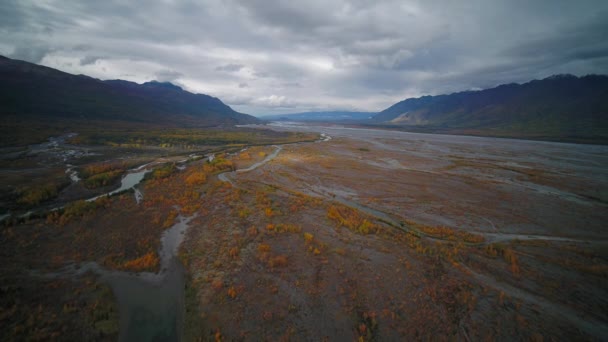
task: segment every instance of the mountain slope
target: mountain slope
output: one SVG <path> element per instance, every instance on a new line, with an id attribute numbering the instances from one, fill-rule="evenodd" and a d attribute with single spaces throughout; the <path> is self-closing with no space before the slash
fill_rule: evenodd
<path id="1" fill-rule="evenodd" d="M 253 123 L 260 121 L 254 117 L 236 112 L 216 98 L 207 95 L 191 93 L 171 84 L 155 82 L 140 84 L 119 80 L 103 81 L 82 75 L 73 75 L 50 68 L 7 58 L 0 56 L 0 112 L 4 117 L 13 116 L 21 118 L 52 120 L 79 120 L 101 122 L 122 122 L 161 125 L 192 126 L 211 126 Z"/>
<path id="2" fill-rule="evenodd" d="M 378 113 L 372 120 L 377 123 L 418 130 L 426 130 L 439 132 L 521 137 L 557 140 L 587 140 L 608 141 L 608 76 L 591 75 L 582 77 L 567 75 L 559 75 L 522 84 L 508 84 L 481 91 L 472 91 L 436 96 L 428 96 L 404 100 Z"/>

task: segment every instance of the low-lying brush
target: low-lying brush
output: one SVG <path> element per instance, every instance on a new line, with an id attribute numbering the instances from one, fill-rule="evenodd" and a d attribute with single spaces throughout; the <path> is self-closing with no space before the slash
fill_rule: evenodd
<path id="1" fill-rule="evenodd" d="M 365 235 L 371 233 L 375 233 L 379 230 L 379 226 L 373 223 L 365 217 L 356 209 L 340 205 L 332 205 L 328 208 L 327 217 L 339 226 L 339 227 L 344 226 L 354 232 Z"/>

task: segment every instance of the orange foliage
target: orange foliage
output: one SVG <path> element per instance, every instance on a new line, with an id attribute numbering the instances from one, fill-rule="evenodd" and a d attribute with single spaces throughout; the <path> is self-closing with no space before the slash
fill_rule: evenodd
<path id="1" fill-rule="evenodd" d="M 205 183 L 207 179 L 207 174 L 203 171 L 196 171 L 187 177 L 185 181 L 187 185 L 193 186 L 194 185 L 200 185 Z"/>
<path id="2" fill-rule="evenodd" d="M 272 207 L 268 207 L 264 209 L 264 214 L 265 212 L 266 217 L 271 217 L 276 215 L 276 211 L 274 211 Z"/>
<path id="3" fill-rule="evenodd" d="M 232 286 L 228 289 L 227 293 L 229 297 L 233 299 L 235 298 L 237 294 L 236 289 Z"/>
<path id="4" fill-rule="evenodd" d="M 259 245 L 258 246 L 258 251 L 261 253 L 266 253 L 270 251 L 271 249 L 270 245 L 266 244 L 261 244 Z"/>
<path id="5" fill-rule="evenodd" d="M 159 264 L 159 259 L 156 253 L 150 252 L 136 259 L 131 260 L 126 262 L 121 265 L 121 268 L 131 271 L 138 272 L 155 269 Z"/>
<path id="6" fill-rule="evenodd" d="M 238 247 L 234 247 L 230 249 L 229 253 L 230 257 L 235 258 L 239 255 L 239 249 Z"/>

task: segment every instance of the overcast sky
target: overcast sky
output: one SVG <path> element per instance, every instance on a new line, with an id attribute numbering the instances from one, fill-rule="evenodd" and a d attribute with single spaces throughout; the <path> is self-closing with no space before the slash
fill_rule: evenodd
<path id="1" fill-rule="evenodd" d="M 192 91 L 216 96 L 238 111 L 257 115 L 318 110 L 348 110 L 379 111 L 405 98 L 490 87 L 503 83 L 522 82 L 559 73 L 582 75 L 592 73 L 608 73 L 608 1 L 514 0 L 497 1 L 311 0 L 300 1 L 240 0 L 178 1 L 135 1 L 1 0 L 0 5 L 0 54 L 48 66 L 72 73 L 83 74 L 102 79 L 125 79 L 140 83 L 152 80 L 169 81 Z"/>

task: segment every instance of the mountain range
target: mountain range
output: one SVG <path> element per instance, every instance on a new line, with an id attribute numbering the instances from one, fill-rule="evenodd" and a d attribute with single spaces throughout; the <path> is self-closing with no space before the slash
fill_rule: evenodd
<path id="1" fill-rule="evenodd" d="M 608 143 L 608 76 L 594 75 L 579 77 L 571 75 L 556 75 L 540 80 L 536 80 L 521 84 L 507 84 L 480 91 L 467 91 L 444 95 L 406 99 L 391 106 L 375 115 L 371 121 L 375 125 L 417 131 L 511 137 L 550 140 Z"/>
<path id="2" fill-rule="evenodd" d="M 505 84 L 487 90 L 459 92 L 447 95 L 427 96 L 403 100 L 378 113 L 340 111 L 308 112 L 260 117 L 264 120 L 320 121 L 348 123 L 409 131 L 506 137 L 608 144 L 608 76 L 594 75 L 579 77 L 568 75 L 558 75 L 521 84 Z M 11 145 L 14 139 L 29 134 L 25 127 L 33 131 L 44 125 L 65 130 L 75 125 L 86 125 L 101 129 L 115 127 L 225 127 L 239 124 L 262 123 L 260 119 L 235 111 L 217 98 L 202 94 L 191 93 L 174 84 L 154 81 L 141 84 L 122 80 L 101 80 L 82 75 L 74 75 L 50 68 L 0 56 L 0 113 L 4 122 L 0 127 L 0 145 Z"/>
<path id="3" fill-rule="evenodd" d="M 108 80 L 104 81 L 83 75 L 74 75 L 50 68 L 0 56 L 0 109 L 3 119 L 28 120 L 92 122 L 98 124 L 115 123 L 147 125 L 208 127 L 212 126 L 257 123 L 258 119 L 249 115 L 238 113 L 218 99 L 207 95 L 188 92 L 173 84 L 153 81 L 141 84 L 120 80 Z"/>

